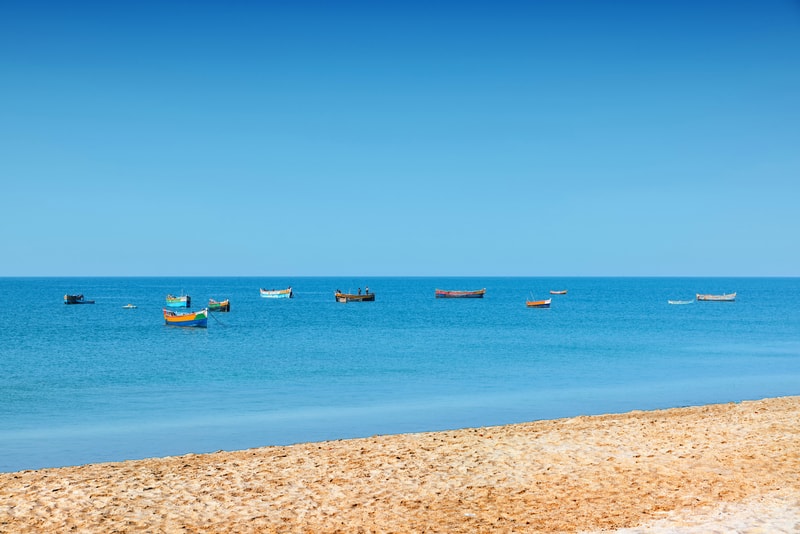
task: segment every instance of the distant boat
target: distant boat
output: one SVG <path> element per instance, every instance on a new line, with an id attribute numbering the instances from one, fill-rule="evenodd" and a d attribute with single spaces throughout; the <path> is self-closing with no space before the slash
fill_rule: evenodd
<path id="1" fill-rule="evenodd" d="M 121 307 L 124 309 L 136 309 L 137 307 L 138 306 L 129 303 Z"/>
<path id="2" fill-rule="evenodd" d="M 547 299 L 545 300 L 526 301 L 526 306 L 534 308 L 549 308 L 551 303 L 551 299 Z"/>
<path id="3" fill-rule="evenodd" d="M 261 288 L 260 293 L 261 297 L 266 298 L 293 298 L 293 292 L 291 286 L 286 289 L 282 289 L 276 290 L 275 289 L 269 290 Z"/>
<path id="4" fill-rule="evenodd" d="M 93 304 L 96 302 L 93 300 L 85 300 L 84 295 L 80 294 L 65 294 L 64 297 L 64 304 L 72 305 L 73 304 Z"/>
<path id="5" fill-rule="evenodd" d="M 447 290 L 435 289 L 435 298 L 483 298 L 486 291 L 486 289 L 484 288 L 479 290 Z"/>
<path id="6" fill-rule="evenodd" d="M 207 328 L 208 310 L 204 309 L 194 312 L 187 312 L 183 313 L 170 310 L 164 308 L 163 313 L 166 324 L 171 326 L 196 327 Z"/>
<path id="7" fill-rule="evenodd" d="M 730 302 L 734 301 L 736 296 L 736 292 L 728 294 L 721 294 L 717 295 L 713 294 L 696 294 L 696 301 L 721 301 Z"/>
<path id="8" fill-rule="evenodd" d="M 209 311 L 226 312 L 230 312 L 230 303 L 228 298 L 222 301 L 217 301 L 213 299 L 209 299 L 208 309 Z"/>
<path id="9" fill-rule="evenodd" d="M 342 303 L 353 302 L 360 302 L 375 301 L 375 293 L 353 294 L 343 293 L 336 290 L 335 295 L 336 302 Z"/>
<path id="10" fill-rule="evenodd" d="M 167 295 L 166 300 L 166 305 L 169 307 L 185 307 L 187 308 L 191 307 L 191 297 L 187 295 L 179 296 Z"/>
<path id="11" fill-rule="evenodd" d="M 550 290 L 550 294 L 553 295 L 563 295 L 567 294 L 567 290 Z"/>
<path id="12" fill-rule="evenodd" d="M 695 301 L 689 300 L 668 300 L 668 304 L 675 305 L 682 305 L 691 304 Z"/>

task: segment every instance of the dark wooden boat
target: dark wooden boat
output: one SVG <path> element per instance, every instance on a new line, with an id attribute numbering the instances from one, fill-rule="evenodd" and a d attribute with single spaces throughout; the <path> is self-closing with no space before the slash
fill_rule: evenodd
<path id="1" fill-rule="evenodd" d="M 85 300 L 84 295 L 80 294 L 65 294 L 64 297 L 64 304 L 72 305 L 73 304 L 93 304 L 96 302 L 93 300 Z"/>
<path id="2" fill-rule="evenodd" d="M 375 301 L 375 293 L 355 294 L 351 294 L 339 292 L 335 292 L 335 297 L 336 301 L 341 303 L 354 302 L 360 302 Z"/>
<path id="3" fill-rule="evenodd" d="M 435 289 L 435 298 L 483 298 L 486 291 L 485 287 L 484 289 L 467 291 L 461 290 L 447 290 Z"/>

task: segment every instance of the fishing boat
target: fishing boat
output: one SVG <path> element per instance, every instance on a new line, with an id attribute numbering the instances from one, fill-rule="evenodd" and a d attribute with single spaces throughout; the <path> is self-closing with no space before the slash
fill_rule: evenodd
<path id="1" fill-rule="evenodd" d="M 121 307 L 124 309 L 136 309 L 137 307 L 138 306 L 129 303 Z"/>
<path id="2" fill-rule="evenodd" d="M 207 328 L 208 313 L 208 309 L 204 309 L 194 312 L 177 312 L 163 308 L 163 313 L 166 325 L 174 326 Z"/>
<path id="3" fill-rule="evenodd" d="M 283 289 L 278 290 L 274 289 L 269 290 L 261 288 L 260 293 L 261 297 L 266 298 L 293 298 L 293 293 L 291 285 L 289 288 Z"/>
<path id="4" fill-rule="evenodd" d="M 689 300 L 668 300 L 668 304 L 673 305 L 684 305 L 691 304 L 695 301 Z"/>
<path id="5" fill-rule="evenodd" d="M 175 296 L 168 294 L 166 298 L 166 306 L 176 308 L 184 307 L 188 308 L 191 307 L 191 297 L 187 295 Z"/>
<path id="6" fill-rule="evenodd" d="M 478 290 L 447 290 L 435 289 L 435 298 L 483 298 L 486 291 L 486 288 Z"/>
<path id="7" fill-rule="evenodd" d="M 526 301 L 526 306 L 533 308 L 549 308 L 551 303 L 551 299 L 544 300 L 530 300 Z"/>
<path id="8" fill-rule="evenodd" d="M 567 290 L 550 290 L 550 294 L 553 295 L 563 295 L 567 294 Z"/>
<path id="9" fill-rule="evenodd" d="M 209 311 L 224 312 L 230 312 L 230 303 L 228 298 L 222 301 L 217 301 L 213 299 L 209 299 L 208 308 Z"/>
<path id="10" fill-rule="evenodd" d="M 696 294 L 696 301 L 719 301 L 730 302 L 734 301 L 736 296 L 736 292 L 726 294 Z"/>
<path id="11" fill-rule="evenodd" d="M 80 294 L 65 294 L 64 297 L 64 304 L 72 305 L 73 304 L 93 304 L 96 302 L 93 300 L 85 300 L 84 295 Z"/>
<path id="12" fill-rule="evenodd" d="M 337 290 L 335 293 L 336 302 L 342 303 L 355 302 L 360 302 L 375 301 L 375 293 L 369 293 L 361 294 L 360 292 L 356 294 L 343 293 Z"/>

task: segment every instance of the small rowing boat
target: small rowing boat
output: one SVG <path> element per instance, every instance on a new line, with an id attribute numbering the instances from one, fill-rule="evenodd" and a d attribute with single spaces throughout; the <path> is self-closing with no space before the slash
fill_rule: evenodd
<path id="1" fill-rule="evenodd" d="M 195 312 L 187 312 L 183 313 L 170 310 L 164 308 L 163 313 L 166 325 L 186 327 L 198 327 L 207 328 L 208 311 L 206 308 Z"/>
<path id="2" fill-rule="evenodd" d="M 121 307 L 124 309 L 136 309 L 137 307 L 138 306 L 129 303 Z"/>
<path id="3" fill-rule="evenodd" d="M 550 290 L 550 294 L 553 295 L 563 295 L 567 294 L 567 290 Z"/>
<path id="4" fill-rule="evenodd" d="M 551 299 L 545 299 L 547 300 L 542 300 L 526 301 L 526 306 L 532 308 L 549 308 L 551 303 Z"/>
<path id="5" fill-rule="evenodd" d="M 260 290 L 260 294 L 262 298 L 292 298 L 293 294 L 291 286 L 285 289 L 278 289 L 280 290 L 273 289 L 269 290 L 261 288 Z"/>
<path id="6" fill-rule="evenodd" d="M 435 289 L 435 298 L 483 298 L 485 294 L 486 290 L 485 288 L 478 290 L 447 290 Z"/>
<path id="7" fill-rule="evenodd" d="M 691 304 L 695 301 L 689 300 L 668 300 L 668 304 L 673 305 L 684 305 Z"/>
<path id="8" fill-rule="evenodd" d="M 735 300 L 736 296 L 736 292 L 728 294 L 696 294 L 696 301 L 716 301 L 731 302 Z"/>

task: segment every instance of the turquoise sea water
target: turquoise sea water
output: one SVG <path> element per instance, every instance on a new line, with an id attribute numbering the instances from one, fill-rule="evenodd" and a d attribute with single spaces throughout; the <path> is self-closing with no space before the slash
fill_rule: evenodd
<path id="1" fill-rule="evenodd" d="M 716 278 L 185 278 L 0 278 L 0 287 L 8 305 L 2 309 L 0 376 L 0 471 L 8 471 L 374 435 L 493 425 L 579 415 L 713 403 L 800 394 L 800 279 Z M 207 330 L 165 327 L 161 312 L 167 294 L 189 293 L 195 310 L 210 298 L 231 298 L 231 312 L 212 314 Z M 691 300 L 696 292 L 719 293 L 738 291 L 736 303 L 699 302 L 669 306 L 667 299 Z M 376 302 L 337 304 L 332 292 L 368 287 L 376 294 Z M 434 289 L 476 289 L 487 288 L 486 299 L 434 299 Z M 548 298 L 550 289 L 569 289 L 568 295 L 554 296 L 551 309 L 527 309 L 526 297 Z M 293 285 L 294 300 L 262 299 L 258 287 L 280 288 Z M 65 306 L 62 301 L 64 293 L 82 293 L 96 305 Z M 133 310 L 122 309 L 127 302 L 139 306 Z"/>

